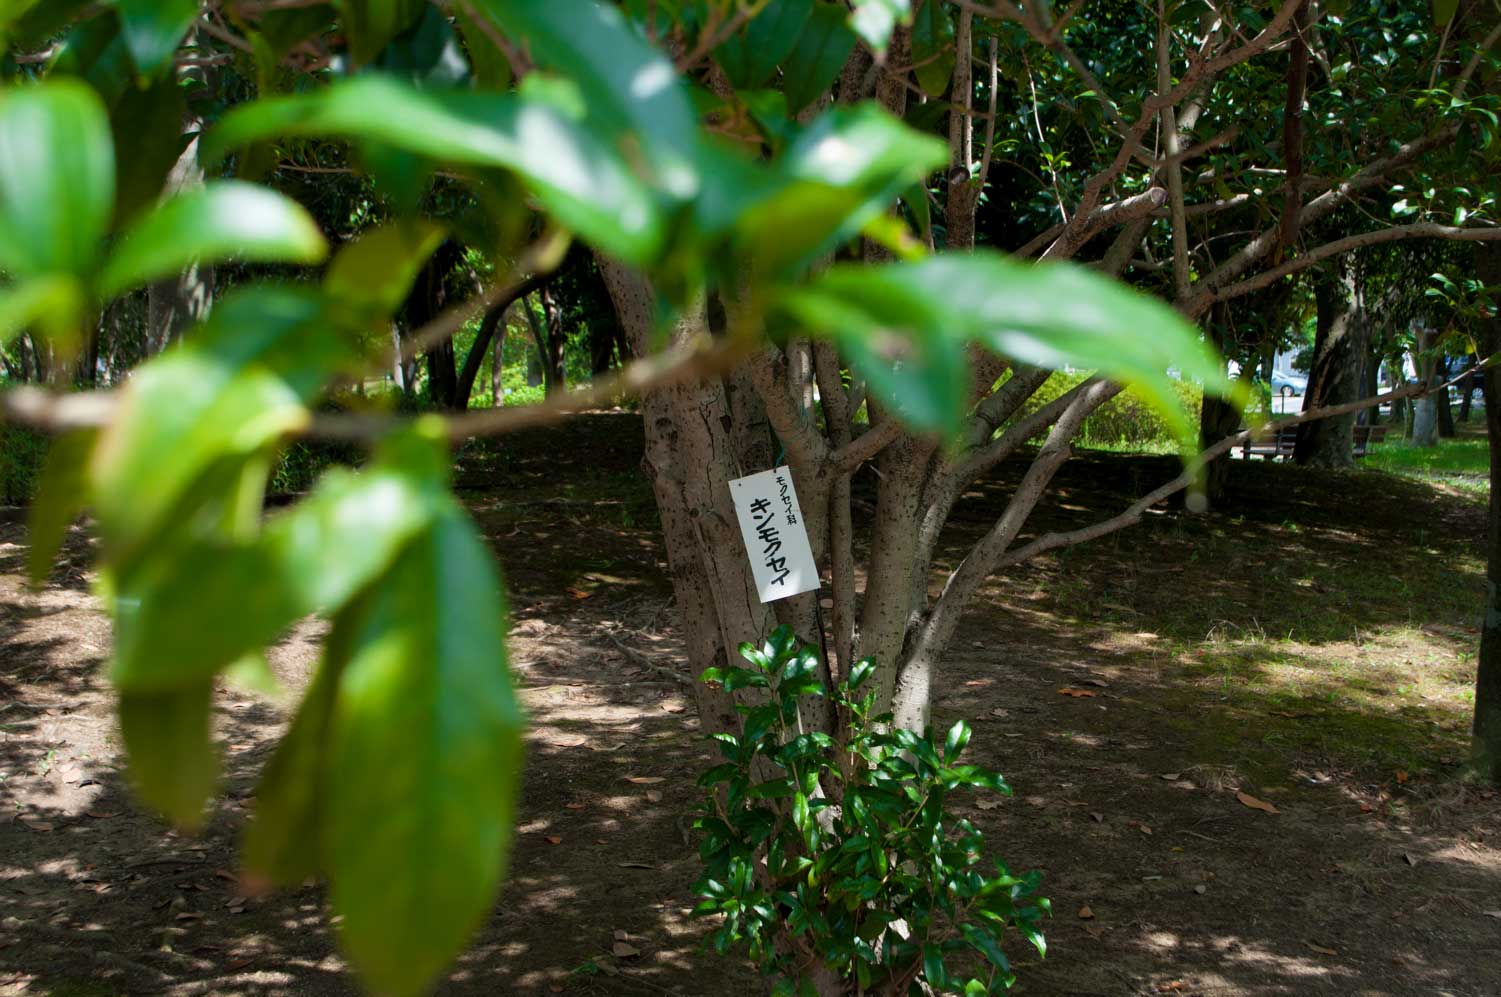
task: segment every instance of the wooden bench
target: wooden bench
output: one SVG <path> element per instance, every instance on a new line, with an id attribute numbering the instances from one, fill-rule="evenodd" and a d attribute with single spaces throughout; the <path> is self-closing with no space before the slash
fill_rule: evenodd
<path id="1" fill-rule="evenodd" d="M 1253 437 L 1242 445 L 1242 455 L 1246 458 L 1257 456 L 1267 459 L 1291 459 L 1294 453 L 1299 428 L 1295 425 L 1282 427 L 1270 434 Z M 1353 427 L 1353 457 L 1360 458 L 1366 456 L 1370 445 L 1384 442 L 1387 431 L 1386 425 L 1373 426 L 1358 424 Z"/>

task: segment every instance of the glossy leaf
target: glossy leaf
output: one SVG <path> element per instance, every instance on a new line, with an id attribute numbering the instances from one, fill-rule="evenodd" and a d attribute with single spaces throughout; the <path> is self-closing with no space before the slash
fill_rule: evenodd
<path id="1" fill-rule="evenodd" d="M 838 76 L 857 40 L 846 23 L 846 13 L 842 5 L 824 0 L 815 0 L 814 6 L 794 49 L 783 62 L 783 86 L 789 113 L 795 114 L 822 96 Z"/>
<path id="2" fill-rule="evenodd" d="M 140 75 L 153 77 L 171 61 L 180 42 L 199 13 L 199 0 L 115 0 L 124 39 Z"/>
<path id="3" fill-rule="evenodd" d="M 220 181 L 172 198 L 129 228 L 107 262 L 100 279 L 100 293 L 105 299 L 176 273 L 196 262 L 211 263 L 233 258 L 241 261 L 312 264 L 321 261 L 328 246 L 312 217 L 294 201 L 267 188 L 237 181 Z"/>
<path id="4" fill-rule="evenodd" d="M 257 788 L 255 816 L 246 829 L 241 852 L 245 874 L 273 885 L 291 886 L 324 871 L 321 843 L 328 724 L 341 671 L 348 655 L 349 625 L 341 618 L 328 636 L 322 661 L 289 728 L 263 772 Z"/>
<path id="5" fill-rule="evenodd" d="M 342 940 L 354 966 L 385 993 L 399 995 L 423 993 L 443 967 L 460 950 L 494 903 L 512 830 L 522 720 L 506 664 L 504 599 L 488 548 L 459 511 L 453 508 L 403 552 L 386 577 L 341 625 L 353 628 L 330 723 L 324 844 L 334 906 L 343 915 Z"/>
<path id="6" fill-rule="evenodd" d="M 759 192 L 744 183 L 741 193 L 746 200 L 738 206 L 735 241 L 761 272 L 772 275 L 804 265 L 855 236 L 869 222 L 887 209 L 899 193 L 946 160 L 947 153 L 940 141 L 917 133 L 873 105 L 830 109 L 802 131 L 773 166 L 774 177 Z"/>
<path id="7" fill-rule="evenodd" d="M 1189 443 L 1196 431 L 1176 401 L 1169 369 L 1201 382 L 1208 393 L 1229 394 L 1232 388 L 1214 351 L 1202 342 L 1197 329 L 1164 303 L 1072 265 L 1026 265 L 984 251 L 877 267 L 837 267 L 787 297 L 788 307 L 811 327 L 832 333 L 887 403 L 919 429 L 956 430 L 967 405 L 968 390 L 962 351 L 975 341 L 1011 359 L 1052 368 L 1068 366 L 1091 369 L 1135 387 Z"/>
<path id="8" fill-rule="evenodd" d="M 195 334 L 194 345 L 161 356 L 138 369 L 124 389 L 116 417 L 104 431 L 90 468 L 91 485 L 104 553 L 117 568 L 127 568 L 150 547 L 162 529 L 187 514 L 191 490 L 217 463 L 247 459 L 308 420 L 303 396 L 322 384 L 338 347 L 315 293 L 260 287 L 225 297 Z"/>
<path id="9" fill-rule="evenodd" d="M 858 36 L 876 52 L 883 52 L 889 43 L 890 38 L 898 23 L 906 18 L 910 12 L 909 0 L 854 0 L 854 9 L 850 16 L 850 25 Z"/>
<path id="10" fill-rule="evenodd" d="M 698 116 L 671 60 L 642 38 L 613 4 L 590 0 L 475 0 L 474 6 L 491 17 L 493 22 L 526 41 L 534 59 L 565 74 L 576 83 L 600 127 L 611 128 L 617 135 L 632 131 L 652 171 L 655 185 L 675 197 L 685 199 L 695 196 L 701 181 L 696 163 L 699 144 Z"/>
<path id="11" fill-rule="evenodd" d="M 923 0 L 915 16 L 910 38 L 911 60 L 916 67 L 913 72 L 921 88 L 931 97 L 941 97 L 947 89 L 956 64 L 955 31 L 948 8 L 941 0 Z"/>
<path id="12" fill-rule="evenodd" d="M 114 193 L 114 158 L 108 120 L 99 97 L 82 82 L 62 78 L 34 86 L 0 89 L 0 268 L 16 276 L 56 273 L 84 276 L 92 269 L 111 215 Z"/>
<path id="13" fill-rule="evenodd" d="M 338 82 L 323 90 L 297 96 L 260 100 L 230 112 L 204 140 L 205 159 L 215 162 L 236 147 L 275 137 L 298 136 L 336 137 L 379 142 L 444 164 L 511 170 L 520 175 L 548 210 L 562 223 L 623 260 L 649 260 L 664 239 L 663 223 L 649 190 L 629 170 L 620 156 L 580 121 L 580 112 L 554 88 L 538 85 L 519 95 L 421 90 L 380 75 L 365 75 Z"/>
<path id="14" fill-rule="evenodd" d="M 170 74 L 163 74 L 146 87 L 128 87 L 110 108 L 110 124 L 114 147 L 131 149 L 131 155 L 116 157 L 116 193 L 113 219 L 116 225 L 129 220 L 159 200 L 167 177 L 190 140 L 182 125 L 187 108 L 185 91 Z"/>
<path id="15" fill-rule="evenodd" d="M 394 38 L 422 15 L 427 5 L 423 0 L 338 0 L 337 5 L 343 16 L 342 21 L 348 40 L 350 55 L 355 65 L 361 65 L 373 59 Z"/>
<path id="16" fill-rule="evenodd" d="M 438 491 L 380 459 L 365 473 L 329 472 L 310 497 L 270 521 L 260 535 L 240 543 L 204 543 L 189 547 L 129 586 L 134 607 L 119 614 L 113 675 L 120 687 L 135 689 L 165 689 L 189 679 L 210 676 L 247 652 L 258 650 L 296 620 L 314 612 L 333 613 L 387 570 L 399 552 L 436 514 Z M 202 626 L 203 619 L 220 621 L 215 627 Z M 172 647 L 171 655 L 160 654 L 161 647 Z"/>
<path id="17" fill-rule="evenodd" d="M 791 54 L 813 9 L 813 0 L 771 0 L 745 24 L 744 29 L 722 43 L 715 51 L 715 58 L 732 84 L 738 89 L 754 89 L 762 86 L 771 78 L 778 65 Z"/>
<path id="18" fill-rule="evenodd" d="M 87 462 L 98 437 L 94 430 L 76 430 L 54 438 L 49 445 L 46 459 L 28 515 L 28 575 L 33 586 L 40 586 L 49 574 L 68 528 L 88 504 Z"/>
<path id="19" fill-rule="evenodd" d="M 327 269 L 324 279 L 324 289 L 330 295 L 381 315 L 392 314 L 406 298 L 419 272 L 444 239 L 446 231 L 442 226 L 426 221 L 398 221 L 362 234 L 352 242 L 340 248 Z"/>
<path id="20" fill-rule="evenodd" d="M 48 275 L 28 278 L 14 285 L 0 287 L 0 347 L 7 345 L 12 338 L 32 327 L 41 327 L 52 339 L 74 337 L 84 309 L 84 296 L 77 280 L 67 275 Z"/>
<path id="21" fill-rule="evenodd" d="M 216 785 L 219 757 L 211 739 L 213 680 L 202 680 L 169 690 L 149 693 L 122 691 L 119 698 L 120 733 L 127 752 L 130 779 L 141 799 L 180 827 L 193 831 L 202 825 L 204 806 Z"/>

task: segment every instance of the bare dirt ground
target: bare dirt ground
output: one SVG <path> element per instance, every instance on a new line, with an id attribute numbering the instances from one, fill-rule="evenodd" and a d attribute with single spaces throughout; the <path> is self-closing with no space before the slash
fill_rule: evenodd
<path id="1" fill-rule="evenodd" d="M 1016 947 L 1023 994 L 1501 994 L 1501 798 L 1458 781 L 1474 658 L 1485 516 L 1473 498 L 1374 473 L 1320 476 L 1278 466 L 1237 465 L 1234 498 L 1209 517 L 1163 514 L 1128 533 L 1036 563 L 993 584 L 967 620 L 948 663 L 935 719 L 973 721 L 975 759 L 1003 771 L 1017 789 L 1011 800 L 976 799 L 967 813 L 1014 869 L 1042 868 L 1055 913 L 1045 962 Z M 704 925 L 688 920 L 695 865 L 688 824 L 695 775 L 711 761 L 679 685 L 654 668 L 680 665 L 649 493 L 638 473 L 639 421 L 603 414 L 466 455 L 460 479 L 507 572 L 516 616 L 511 654 L 532 717 L 522 819 L 508 882 L 493 916 L 441 994 L 754 994 L 764 991 L 749 967 L 698 951 Z M 77 530 L 49 586 L 36 594 L 23 587 L 24 531 L 14 515 L 0 525 L 0 994 L 353 994 L 318 885 L 268 897 L 245 897 L 234 875 L 236 834 L 253 808 L 253 783 L 285 721 L 284 705 L 226 689 L 218 713 L 226 789 L 203 836 L 179 838 L 131 802 L 102 669 L 109 652 L 108 623 L 88 593 L 88 536 Z M 1172 459 L 1090 456 L 1069 465 L 1039 525 L 1079 524 L 1116 509 L 1175 471 Z M 1019 469 L 1006 469 L 961 506 L 950 549 L 954 558 L 997 510 Z M 309 621 L 274 650 L 273 666 L 289 689 L 299 690 L 317 653 L 318 625 Z M 640 955 L 608 955 L 620 940 Z"/>

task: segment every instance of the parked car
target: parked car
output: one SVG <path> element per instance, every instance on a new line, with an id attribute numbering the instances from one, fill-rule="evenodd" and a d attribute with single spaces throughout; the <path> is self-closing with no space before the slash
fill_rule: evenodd
<path id="1" fill-rule="evenodd" d="M 1285 394 L 1299 396 L 1305 394 L 1307 387 L 1307 376 L 1296 372 L 1274 371 L 1272 375 L 1272 389 L 1274 394 Z"/>

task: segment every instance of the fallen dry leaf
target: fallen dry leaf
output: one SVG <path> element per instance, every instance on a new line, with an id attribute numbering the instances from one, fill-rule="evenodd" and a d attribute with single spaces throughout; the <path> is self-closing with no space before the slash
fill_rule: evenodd
<path id="1" fill-rule="evenodd" d="M 629 934 L 622 929 L 615 929 L 612 934 L 613 939 L 617 941 L 629 941 Z"/>
<path id="2" fill-rule="evenodd" d="M 674 714 L 680 714 L 684 712 L 686 708 L 685 704 L 679 701 L 669 700 L 661 703 L 661 709 L 666 712 Z"/>
<path id="3" fill-rule="evenodd" d="M 612 947 L 612 952 L 615 957 L 620 958 L 632 958 L 640 956 L 640 950 L 629 944 L 621 941 L 616 941 Z"/>
<path id="4" fill-rule="evenodd" d="M 651 869 L 655 867 L 649 863 L 638 861 L 623 861 L 617 863 L 617 867 L 631 869 Z"/>
<path id="5" fill-rule="evenodd" d="M 625 778 L 627 782 L 638 785 L 649 785 L 661 783 L 665 781 L 665 777 L 629 776 Z"/>
<path id="6" fill-rule="evenodd" d="M 1109 683 L 1104 680 L 1097 678 L 1090 678 L 1082 680 L 1082 684 L 1102 688 L 1109 688 Z"/>
<path id="7" fill-rule="evenodd" d="M 1194 893 L 1201 895 L 1205 894 L 1207 891 L 1207 886 L 1203 884 L 1199 884 L 1194 887 Z"/>
<path id="8" fill-rule="evenodd" d="M 1175 772 L 1170 773 L 1165 773 L 1160 775 L 1159 778 L 1164 781 L 1176 781 L 1181 778 L 1181 773 Z"/>
<path id="9" fill-rule="evenodd" d="M 562 734 L 548 738 L 548 743 L 555 746 L 562 747 L 577 747 L 582 746 L 587 743 L 588 739 L 586 735 L 580 734 Z"/>
<path id="10" fill-rule="evenodd" d="M 565 809 L 574 810 L 582 810 L 586 808 L 586 804 L 574 802 L 576 803 L 568 803 L 564 804 Z"/>
<path id="11" fill-rule="evenodd" d="M 1306 947 L 1315 952 L 1323 955 L 1336 956 L 1339 954 L 1337 950 L 1308 941 L 1303 942 Z"/>
<path id="12" fill-rule="evenodd" d="M 1078 912 L 1078 918 L 1085 920 L 1091 920 L 1095 918 L 1095 914 L 1088 905 L 1083 905 Z"/>
<path id="13" fill-rule="evenodd" d="M 556 846 L 562 844 L 563 838 L 559 836 L 546 836 L 545 840 L 551 844 Z"/>
<path id="14" fill-rule="evenodd" d="M 1280 810 L 1270 803 L 1259 799 L 1243 791 L 1238 791 L 1235 798 L 1246 807 L 1259 810 L 1271 814 L 1279 814 Z"/>
<path id="15" fill-rule="evenodd" d="M 1487 911 L 1481 911 L 1482 915 L 1494 919 L 1501 920 L 1501 910 L 1491 910 Z"/>
<path id="16" fill-rule="evenodd" d="M 1097 695 L 1094 691 L 1069 687 L 1063 687 L 1058 690 L 1058 694 L 1078 698 L 1093 698 Z"/>
<path id="17" fill-rule="evenodd" d="M 21 824 L 31 830 L 39 832 L 51 832 L 55 826 L 53 823 L 24 817 L 19 819 Z"/>
<path id="18" fill-rule="evenodd" d="M 1403 858 L 1409 866 L 1415 866 L 1418 864 L 1418 860 L 1409 852 L 1403 852 Z"/>
<path id="19" fill-rule="evenodd" d="M 551 984 L 549 987 L 549 992 L 556 993 L 561 993 L 565 990 L 564 986 L 557 984 Z"/>
<path id="20" fill-rule="evenodd" d="M 1359 806 L 1360 812 L 1365 813 L 1369 813 L 1373 812 L 1375 808 L 1371 804 L 1362 802 Z"/>
<path id="21" fill-rule="evenodd" d="M 981 799 L 976 801 L 976 806 L 982 810 L 989 810 L 997 808 L 1001 805 L 1001 801 L 994 799 Z"/>
<path id="22" fill-rule="evenodd" d="M 1408 782 L 1410 777 L 1408 772 L 1404 770 L 1397 770 L 1395 774 L 1395 779 L 1398 784 L 1404 784 Z"/>
<path id="23" fill-rule="evenodd" d="M 591 598 L 595 594 L 591 591 L 576 587 L 569 586 L 566 590 L 571 597 L 577 600 L 583 600 Z"/>
<path id="24" fill-rule="evenodd" d="M 118 816 L 124 811 L 107 811 L 92 809 L 86 811 L 86 815 L 91 818 L 98 819 L 110 819 Z"/>
<path id="25" fill-rule="evenodd" d="M 1093 812 L 1088 816 L 1097 823 L 1103 823 L 1105 819 L 1103 813 Z"/>
<path id="26" fill-rule="evenodd" d="M 654 803 L 662 801 L 663 797 L 661 792 L 653 790 L 648 790 L 645 795 L 647 800 Z"/>

